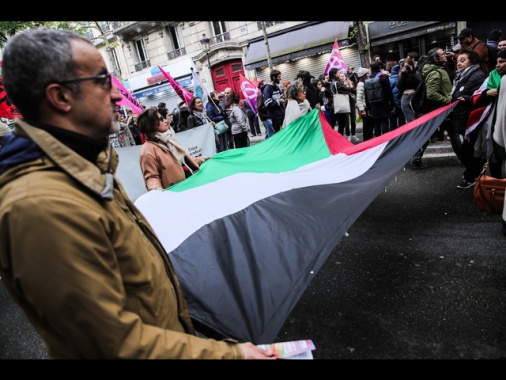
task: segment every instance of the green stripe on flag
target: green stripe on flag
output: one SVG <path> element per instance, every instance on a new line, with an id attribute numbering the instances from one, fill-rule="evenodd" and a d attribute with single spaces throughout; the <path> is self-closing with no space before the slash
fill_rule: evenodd
<path id="1" fill-rule="evenodd" d="M 318 110 L 314 109 L 309 113 L 293 122 L 274 135 L 258 144 L 248 147 L 224 151 L 217 154 L 203 164 L 200 170 L 189 178 L 167 189 L 178 192 L 201 186 L 236 174 L 248 172 L 255 173 L 279 173 L 294 170 L 300 167 L 331 156 L 330 151 L 324 138 L 320 122 Z"/>

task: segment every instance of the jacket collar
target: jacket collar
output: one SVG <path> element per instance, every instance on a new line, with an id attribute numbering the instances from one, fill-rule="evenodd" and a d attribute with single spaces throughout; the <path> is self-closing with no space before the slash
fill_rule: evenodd
<path id="1" fill-rule="evenodd" d="M 16 119 L 16 132 L 27 136 L 36 143 L 49 159 L 69 175 L 84 186 L 104 199 L 109 200 L 113 199 L 114 173 L 118 163 L 118 155 L 109 145 L 109 152 L 104 152 L 99 155 L 96 165 L 85 159 L 77 153 L 63 144 L 49 133 L 39 128 L 35 128 L 21 119 Z"/>

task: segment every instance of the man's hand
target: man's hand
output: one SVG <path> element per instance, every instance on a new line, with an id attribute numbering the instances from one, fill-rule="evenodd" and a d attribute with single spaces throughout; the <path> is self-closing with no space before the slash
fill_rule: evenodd
<path id="1" fill-rule="evenodd" d="M 244 359 L 276 359 L 272 350 L 264 350 L 256 346 L 249 342 L 245 343 L 241 343 L 240 346 L 242 350 L 244 355 Z"/>

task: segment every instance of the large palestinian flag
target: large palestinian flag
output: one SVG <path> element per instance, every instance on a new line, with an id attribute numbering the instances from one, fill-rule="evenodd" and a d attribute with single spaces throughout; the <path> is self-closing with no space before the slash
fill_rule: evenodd
<path id="1" fill-rule="evenodd" d="M 202 169 L 192 177 L 163 191 L 151 191 L 139 197 L 135 203 L 147 218 L 159 236 L 175 267 L 197 330 L 212 338 L 230 337 L 259 344 L 272 342 L 288 316 L 313 278 L 351 225 L 429 138 L 454 107 L 455 103 L 437 110 L 382 136 L 354 145 L 330 127 L 322 113 L 316 109 L 292 123 L 273 136 L 258 144 L 249 147 L 224 151 L 215 155 L 203 164 Z"/>

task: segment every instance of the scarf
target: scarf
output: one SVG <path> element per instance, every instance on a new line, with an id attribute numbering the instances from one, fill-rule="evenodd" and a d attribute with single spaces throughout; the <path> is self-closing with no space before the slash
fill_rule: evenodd
<path id="1" fill-rule="evenodd" d="M 469 75 L 480 68 L 480 64 L 474 64 L 472 65 L 467 67 L 463 70 L 456 72 L 454 79 L 453 89 L 452 87 L 451 95 L 453 95 L 455 91 L 465 79 L 467 79 Z"/>
<path id="2" fill-rule="evenodd" d="M 195 125 L 202 125 L 210 122 L 210 121 L 206 114 L 202 111 L 192 110 L 192 114 L 196 120 L 197 122 L 196 121 Z"/>
<path id="3" fill-rule="evenodd" d="M 170 127 L 166 132 L 162 133 L 158 132 L 155 134 L 155 138 L 163 144 L 158 143 L 163 149 L 170 151 L 173 155 L 177 163 L 184 164 L 184 159 L 186 154 L 186 150 L 181 146 L 177 139 L 173 137 L 173 131 Z"/>
<path id="4" fill-rule="evenodd" d="M 311 111 L 311 107 L 309 102 L 306 98 L 303 102 L 298 103 L 300 111 L 301 111 L 301 115 L 304 115 L 310 111 Z"/>

